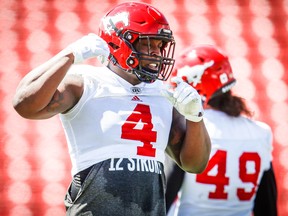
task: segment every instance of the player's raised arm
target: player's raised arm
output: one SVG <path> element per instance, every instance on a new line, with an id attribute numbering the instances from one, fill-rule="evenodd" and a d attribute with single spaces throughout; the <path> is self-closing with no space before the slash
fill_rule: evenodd
<path id="1" fill-rule="evenodd" d="M 59 113 L 63 113 L 73 107 L 77 102 L 81 96 L 83 89 L 83 81 L 81 77 L 76 75 L 66 76 L 66 74 L 70 67 L 74 63 L 79 63 L 91 57 L 100 57 L 102 60 L 108 57 L 109 51 L 107 44 L 98 36 L 94 34 L 90 34 L 85 36 L 73 43 L 53 57 L 27 74 L 20 82 L 13 99 L 13 105 L 16 111 L 23 117 L 31 119 L 43 119 L 51 117 Z"/>

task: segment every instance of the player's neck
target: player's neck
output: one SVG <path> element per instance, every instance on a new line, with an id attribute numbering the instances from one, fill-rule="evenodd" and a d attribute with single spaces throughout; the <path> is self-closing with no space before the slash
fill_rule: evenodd
<path id="1" fill-rule="evenodd" d="M 137 85 L 138 84 L 142 82 L 136 77 L 137 76 L 131 73 L 129 73 L 123 70 L 119 67 L 118 67 L 110 62 L 109 63 L 107 67 L 113 72 L 118 75 L 122 78 L 128 82 L 133 85 Z"/>

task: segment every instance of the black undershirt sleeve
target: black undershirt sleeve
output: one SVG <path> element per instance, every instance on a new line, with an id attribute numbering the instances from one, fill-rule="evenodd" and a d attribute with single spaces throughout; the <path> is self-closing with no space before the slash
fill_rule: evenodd
<path id="1" fill-rule="evenodd" d="M 169 173 L 166 174 L 167 179 L 167 183 L 166 194 L 165 193 L 166 199 L 166 211 L 168 214 L 169 209 L 173 203 L 177 196 L 177 194 L 181 187 L 184 177 L 185 171 L 182 170 L 177 164 L 173 164 L 172 169 Z"/>
<path id="2" fill-rule="evenodd" d="M 272 165 L 272 162 L 271 164 L 271 168 L 267 171 L 265 171 L 260 183 L 259 187 L 257 191 L 256 197 L 255 199 L 253 213 L 254 211 L 254 216 L 264 216 L 262 215 L 269 216 L 276 216 L 278 215 L 277 208 L 277 188 L 276 181 Z"/>

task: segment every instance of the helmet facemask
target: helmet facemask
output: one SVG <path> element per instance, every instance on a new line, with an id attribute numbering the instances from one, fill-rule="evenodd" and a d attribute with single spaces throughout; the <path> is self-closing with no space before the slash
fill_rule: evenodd
<path id="1" fill-rule="evenodd" d="M 170 75 L 174 65 L 175 60 L 173 58 L 175 47 L 175 42 L 167 37 L 151 35 L 139 35 L 137 41 L 135 41 L 131 47 L 132 51 L 131 55 L 128 59 L 127 63 L 130 67 L 130 61 L 134 63 L 136 61 L 138 65 L 132 64 L 130 68 L 133 74 L 135 74 L 140 81 L 148 83 L 153 83 L 156 79 L 166 81 Z M 151 40 L 159 40 L 163 42 L 160 48 L 161 55 L 156 55 L 152 53 L 151 44 Z M 147 53 L 142 52 L 137 50 L 137 46 L 147 46 L 148 49 Z"/>
<path id="2" fill-rule="evenodd" d="M 125 71 L 135 74 L 136 76 L 141 82 L 152 83 L 157 79 L 159 80 L 166 81 L 170 75 L 174 65 L 175 61 L 173 58 L 175 49 L 175 42 L 172 36 L 164 35 L 146 35 L 131 31 L 127 31 L 123 36 L 118 35 L 131 50 L 130 56 L 126 59 L 126 64 L 128 67 Z M 151 40 L 162 40 L 162 45 L 160 49 L 162 55 L 156 55 L 152 53 L 151 44 Z M 144 45 L 148 47 L 148 52 L 146 53 L 137 50 L 137 47 Z M 135 40 L 130 40 L 126 38 L 138 38 Z M 144 67 L 146 65 L 151 65 L 151 67 Z M 117 66 L 122 67 L 115 62 Z M 142 65 L 144 61 L 145 65 Z"/>

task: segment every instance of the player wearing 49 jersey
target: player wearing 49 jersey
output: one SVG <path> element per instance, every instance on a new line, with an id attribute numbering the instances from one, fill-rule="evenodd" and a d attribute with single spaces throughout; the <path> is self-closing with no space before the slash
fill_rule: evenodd
<path id="1" fill-rule="evenodd" d="M 170 209 L 168 215 L 190 216 L 194 215 L 209 216 L 251 216 L 252 212 L 256 216 L 277 216 L 276 195 L 276 185 L 272 167 L 272 133 L 270 127 L 266 124 L 262 122 L 251 120 L 251 113 L 246 107 L 243 99 L 232 94 L 231 89 L 234 85 L 236 81 L 233 75 L 229 61 L 227 57 L 219 48 L 208 45 L 201 45 L 188 48 L 179 58 L 173 75 L 181 78 L 194 87 L 202 97 L 205 111 L 204 121 L 211 139 L 211 153 L 208 165 L 202 174 L 183 173 L 178 166 L 174 167 L 173 174 L 168 178 L 167 199 L 167 208 Z M 176 192 L 181 188 L 175 201 Z M 173 201 L 172 207 L 169 207 Z"/>
<path id="2" fill-rule="evenodd" d="M 179 166 L 188 172 L 198 173 L 203 171 L 207 164 L 210 152 L 210 139 L 203 121 L 202 106 L 200 96 L 195 89 L 185 82 L 178 80 L 174 91 L 165 88 L 163 81 L 167 80 L 174 66 L 174 51 L 175 43 L 172 32 L 166 19 L 162 13 L 152 6 L 144 3 L 129 2 L 118 5 L 112 9 L 101 19 L 99 35 L 89 34 L 76 41 L 46 62 L 33 70 L 22 79 L 14 96 L 13 105 L 16 110 L 21 116 L 31 119 L 47 119 L 59 114 L 66 135 L 72 166 L 73 179 L 65 198 L 65 204 L 67 211 L 67 215 L 136 216 L 160 216 L 166 214 L 165 203 L 165 179 L 163 166 L 165 150 Z M 83 65 L 74 65 L 94 57 L 102 61 L 106 66 L 98 67 Z"/>

